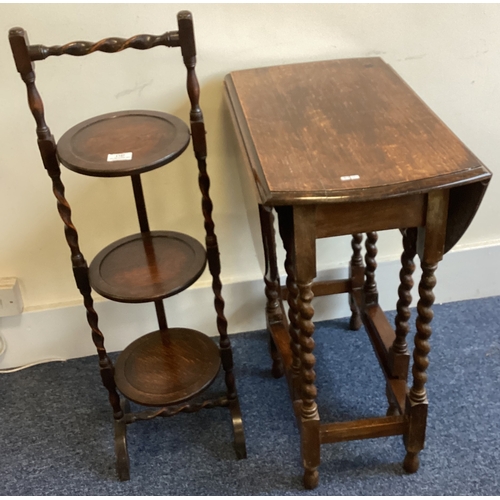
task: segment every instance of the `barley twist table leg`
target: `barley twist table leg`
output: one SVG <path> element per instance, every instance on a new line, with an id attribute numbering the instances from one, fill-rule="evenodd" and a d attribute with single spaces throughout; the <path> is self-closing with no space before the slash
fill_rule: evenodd
<path id="1" fill-rule="evenodd" d="M 417 306 L 418 315 L 416 323 L 415 347 L 413 357 L 414 362 L 412 371 L 413 379 L 413 385 L 410 390 L 409 397 L 410 428 L 406 441 L 407 454 L 403 465 L 406 471 L 412 473 L 417 471 L 419 467 L 419 461 L 418 454 L 424 447 L 428 402 L 425 386 L 427 379 L 427 370 L 429 363 L 428 355 L 430 351 L 429 339 L 432 332 L 430 324 L 433 318 L 432 306 L 435 299 L 433 289 L 436 284 L 435 272 L 438 264 L 430 264 L 423 262 L 422 267 L 422 276 L 419 288 L 420 299 Z"/>
<path id="2" fill-rule="evenodd" d="M 297 408 L 301 434 L 301 453 L 304 470 L 303 483 L 308 490 L 317 487 L 319 477 L 318 468 L 320 464 L 320 419 L 316 402 L 317 390 L 315 383 L 316 375 L 314 369 L 316 359 L 313 353 L 315 343 L 312 337 L 314 332 L 314 324 L 312 320 L 314 312 L 311 302 L 314 296 L 312 289 L 313 281 L 316 276 L 316 209 L 313 205 L 293 206 L 291 251 L 292 249 L 294 275 L 298 292 L 297 303 L 298 339 L 300 346 L 300 375 L 299 380 L 301 401 Z"/>
<path id="3" fill-rule="evenodd" d="M 413 384 L 406 399 L 406 412 L 409 418 L 409 424 L 407 432 L 404 437 L 407 452 L 403 466 L 406 471 L 412 473 L 417 471 L 419 467 L 419 453 L 424 447 L 428 406 L 427 395 L 425 385 L 427 381 L 427 370 L 429 363 L 428 355 L 430 351 L 429 340 L 432 332 L 430 324 L 433 318 L 432 306 L 435 299 L 433 291 L 436 284 L 435 272 L 439 261 L 443 259 L 448 216 L 449 190 L 435 190 L 428 194 L 427 204 L 426 225 L 418 229 L 417 248 L 421 263 L 422 274 L 419 286 L 419 301 L 417 305 L 418 316 L 416 322 L 415 346 L 413 354 Z"/>
<path id="4" fill-rule="evenodd" d="M 361 254 L 363 237 L 363 233 L 357 233 L 352 235 L 351 245 L 353 252 L 350 263 L 350 268 L 351 290 L 363 286 L 363 260 Z M 351 316 L 349 326 L 349 330 L 359 330 L 362 325 L 362 320 L 354 299 L 352 291 L 349 295 L 349 301 L 351 312 Z"/>
<path id="5" fill-rule="evenodd" d="M 407 380 L 408 376 L 409 362 L 410 356 L 406 339 L 408 333 L 410 329 L 409 322 L 411 315 L 410 307 L 412 300 L 411 290 L 412 290 L 414 283 L 412 275 L 415 269 L 414 258 L 416 254 L 416 248 L 417 228 L 411 228 L 403 230 L 403 252 L 401 256 L 400 284 L 398 290 L 397 314 L 395 320 L 395 339 L 389 351 L 388 362 L 392 378 Z M 395 415 L 399 414 L 398 406 L 390 397 L 390 391 L 387 390 L 389 405 L 387 415 Z"/>
<path id="6" fill-rule="evenodd" d="M 266 314 L 268 318 L 273 315 L 276 308 L 277 303 L 279 308 L 279 293 L 274 282 L 269 281 L 267 278 L 264 278 L 265 286 L 265 293 L 267 301 L 266 310 Z M 271 371 L 274 378 L 279 378 L 283 376 L 284 372 L 284 367 L 274 340 L 270 331 L 268 333 L 269 350 L 272 361 L 272 366 Z"/>
<path id="7" fill-rule="evenodd" d="M 266 302 L 266 318 L 269 336 L 269 345 L 272 362 L 272 374 L 276 379 L 284 375 L 284 367 L 271 333 L 271 323 L 276 322 L 282 322 L 282 317 L 280 283 L 277 262 L 275 233 L 274 228 L 274 218 L 272 208 L 259 205 L 259 211 L 261 231 L 265 258 L 265 275 L 264 275 Z"/>
<path id="8" fill-rule="evenodd" d="M 294 400 L 300 399 L 298 385 L 298 379 L 301 367 L 299 339 L 299 311 L 298 300 L 299 290 L 294 278 L 289 253 L 287 253 L 285 268 L 287 271 L 287 278 L 286 282 L 288 293 L 288 301 L 289 309 L 288 313 L 289 321 L 289 331 L 291 339 L 290 343 L 293 357 L 292 365 L 291 369 L 294 389 Z"/>
<path id="9" fill-rule="evenodd" d="M 289 323 L 290 346 L 292 353 L 291 377 L 292 381 L 292 400 L 295 401 L 301 398 L 300 394 L 299 379 L 301 362 L 300 361 L 299 330 L 299 317 L 298 300 L 299 290 L 296 283 L 295 274 L 295 259 L 293 243 L 293 222 L 291 213 L 284 208 L 280 208 L 279 215 L 279 229 L 280 233 L 286 253 L 285 264 L 285 269 L 287 276 L 286 282 L 287 290 L 287 299 L 289 307 L 288 313 Z"/>
<path id="10" fill-rule="evenodd" d="M 312 282 L 298 283 L 299 295 L 298 302 L 300 334 L 299 335 L 301 367 L 301 384 L 302 404 L 301 409 L 302 437 L 302 453 L 304 470 L 304 486 L 309 489 L 316 488 L 319 479 L 318 468 L 320 460 L 319 455 L 320 444 L 319 439 L 319 419 L 317 405 L 315 400 L 317 396 L 317 389 L 315 385 L 316 374 L 314 368 L 316 360 L 313 351 L 315 343 L 312 337 L 314 330 L 312 319 L 314 312 L 311 302 L 314 296 L 312 289 Z"/>
<path id="11" fill-rule="evenodd" d="M 378 304 L 378 293 L 375 278 L 375 273 L 377 266 L 376 260 L 377 250 L 376 244 L 378 239 L 378 235 L 377 232 L 367 232 L 367 239 L 365 245 L 366 249 L 365 262 L 366 263 L 365 270 L 365 276 L 366 278 L 364 286 L 365 305 Z"/>
<path id="12" fill-rule="evenodd" d="M 412 301 L 411 291 L 413 287 L 414 283 L 412 276 L 415 269 L 414 258 L 416 254 L 416 229 L 408 229 L 404 231 L 403 244 L 404 250 L 401 257 L 400 285 L 398 289 L 398 293 L 399 299 L 397 303 L 397 314 L 395 320 L 395 329 L 396 337 L 391 349 L 393 355 L 408 355 L 408 348 L 406 338 L 409 331 L 409 320 L 411 316 L 410 306 Z M 407 378 L 407 374 L 402 374 L 397 378 Z"/>

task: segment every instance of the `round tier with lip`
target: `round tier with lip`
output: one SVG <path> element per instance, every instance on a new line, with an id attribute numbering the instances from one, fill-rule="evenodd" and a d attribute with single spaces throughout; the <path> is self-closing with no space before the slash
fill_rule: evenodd
<path id="1" fill-rule="evenodd" d="M 116 177 L 143 173 L 165 165 L 179 156 L 186 148 L 190 140 L 189 128 L 182 120 L 170 114 L 153 111 L 122 111 L 98 116 L 82 122 L 68 130 L 58 141 L 57 152 L 60 162 L 69 169 L 85 175 L 103 177 Z"/>
<path id="2" fill-rule="evenodd" d="M 149 302 L 171 296 L 185 289 L 195 282 L 206 268 L 206 251 L 200 242 L 188 235 L 171 231 L 151 231 L 153 232 L 135 234 L 116 241 L 104 248 L 93 260 L 89 268 L 89 277 L 92 288 L 102 296 L 115 301 L 131 303 Z"/>
<path id="3" fill-rule="evenodd" d="M 191 329 L 181 328 L 171 328 L 152 332 L 141 337 L 129 345 L 118 357 L 115 368 L 115 382 L 120 392 L 130 400 L 145 406 L 165 406 L 183 402 L 204 390 L 214 381 L 219 371 L 221 362 L 218 348 L 215 342 L 203 333 Z"/>

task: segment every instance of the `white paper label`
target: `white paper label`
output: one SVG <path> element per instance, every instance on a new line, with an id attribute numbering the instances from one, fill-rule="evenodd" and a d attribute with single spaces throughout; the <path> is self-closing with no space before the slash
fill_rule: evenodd
<path id="1" fill-rule="evenodd" d="M 358 175 L 352 175 L 350 176 L 341 176 L 341 181 L 356 180 L 360 179 L 360 176 Z"/>
<path id="2" fill-rule="evenodd" d="M 107 159 L 108 162 L 121 161 L 128 161 L 132 159 L 133 152 L 126 152 L 126 153 L 112 154 L 108 154 Z"/>

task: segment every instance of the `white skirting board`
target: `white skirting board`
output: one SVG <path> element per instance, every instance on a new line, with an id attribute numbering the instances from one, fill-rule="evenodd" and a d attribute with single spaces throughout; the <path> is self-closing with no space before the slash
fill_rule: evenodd
<path id="1" fill-rule="evenodd" d="M 25 312 L 17 316 L 0 318 L 0 329 L 5 349 L 0 358 L 0 369 L 12 368 L 45 360 L 78 358 L 96 353 L 92 340 L 83 305 Z M 437 270 L 436 303 L 458 301 L 500 295 L 500 244 L 452 251 L 447 255 Z M 105 347 L 110 352 L 121 350 L 136 338 L 157 328 L 154 304 L 124 304 L 105 301 L 96 303 L 95 307 L 99 317 L 99 325 L 105 337 Z M 226 303 L 226 315 L 229 324 L 228 330 L 231 334 L 265 328 L 265 299 L 262 279 L 223 285 L 223 293 Z M 169 326 L 180 326 L 196 329 L 213 336 L 217 334 L 212 291 L 210 287 L 189 289 L 174 297 L 165 300 L 166 309 Z M 400 265 L 397 259 L 379 263 L 376 275 L 379 292 L 379 301 L 384 310 L 395 309 Z M 316 321 L 350 316 L 346 294 L 327 297 L 319 297 L 313 301 Z M 319 278 L 332 279 L 346 276 L 346 269 L 337 269 L 327 273 L 319 273 Z M 418 298 L 417 286 L 419 274 L 418 259 L 413 294 L 415 306 Z"/>

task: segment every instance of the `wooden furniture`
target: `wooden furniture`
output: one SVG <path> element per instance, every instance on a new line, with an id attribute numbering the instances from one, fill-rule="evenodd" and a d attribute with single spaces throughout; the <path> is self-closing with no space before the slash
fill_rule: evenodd
<path id="1" fill-rule="evenodd" d="M 436 269 L 444 254 L 459 240 L 474 216 L 492 174 L 482 164 L 433 113 L 391 68 L 379 58 L 360 58 L 287 65 L 232 72 L 225 80 L 229 105 L 251 183 L 256 188 L 266 263 L 265 281 L 267 325 L 270 332 L 274 375 L 286 374 L 300 433 L 305 488 L 314 488 L 318 483 L 320 444 L 403 434 L 407 453 L 404 462 L 405 471 L 414 472 L 419 468 L 418 454 L 424 445 L 428 401 L 426 391 L 428 359 Z M 311 302 L 314 296 L 348 292 L 352 311 L 350 327 L 355 330 L 364 324 L 386 379 L 389 405 L 387 416 L 341 423 L 321 423 L 316 401 L 313 308 Z M 394 330 L 379 305 L 375 278 L 378 230 L 399 228 L 403 236 L 401 282 Z M 352 254 L 349 279 L 316 283 L 315 239 L 348 234 L 352 234 Z M 407 384 L 410 355 L 406 340 L 409 329 L 412 277 L 417 252 L 423 272 L 420 284 L 411 387 Z M 280 234 L 286 251 L 287 287 L 280 287 L 273 224 L 272 208 L 278 213 Z M 367 234 L 365 266 L 362 257 L 363 233 Z M 289 307 L 287 322 L 282 301 L 286 296 Z"/>
<path id="2" fill-rule="evenodd" d="M 245 439 L 233 372 L 233 362 L 221 291 L 219 250 L 214 228 L 206 161 L 207 152 L 203 116 L 199 104 L 199 87 L 195 71 L 196 55 L 192 16 L 188 11 L 178 13 L 178 31 L 167 32 L 161 36 L 139 35 L 129 39 L 109 38 L 96 43 L 74 42 L 61 46 L 30 45 L 23 28 L 10 29 L 9 38 L 17 69 L 27 86 L 29 106 L 37 124 L 38 143 L 44 166 L 52 180 L 59 212 L 64 223 L 67 242 L 70 248 L 75 280 L 82 295 L 98 356 L 102 381 L 108 392 L 115 420 L 115 445 L 118 473 L 121 480 L 129 480 L 129 462 L 126 440 L 126 425 L 136 421 L 215 407 L 229 407 L 232 419 L 236 452 L 239 459 L 246 456 Z M 167 113 L 150 111 L 128 111 L 105 114 L 85 121 L 68 130 L 56 143 L 45 122 L 42 101 L 35 86 L 34 61 L 65 54 L 81 56 L 98 51 L 115 53 L 128 48 L 143 50 L 157 46 L 180 47 L 187 72 L 187 90 L 191 104 L 190 128 L 180 119 Z M 77 231 L 72 221 L 70 206 L 65 196 L 59 163 L 80 174 L 101 177 L 130 176 L 139 220 L 140 232 L 123 238 L 104 248 L 88 266 L 79 248 Z M 150 229 L 141 182 L 141 174 L 168 164 L 184 152 L 191 140 L 197 161 L 206 235 L 205 246 L 190 236 L 173 231 L 154 231 Z M 98 317 L 94 309 L 91 288 L 110 300 L 128 303 L 154 302 L 160 329 L 136 339 L 121 353 L 114 367 L 104 348 L 104 337 L 98 326 Z M 212 279 L 218 330 L 220 335 L 219 346 L 203 333 L 186 328 L 168 328 L 163 300 L 184 290 L 196 281 L 205 269 L 207 260 Z M 189 402 L 214 382 L 222 362 L 228 394 L 212 400 Z M 130 412 L 128 400 L 149 407 L 159 407 L 134 413 Z"/>

